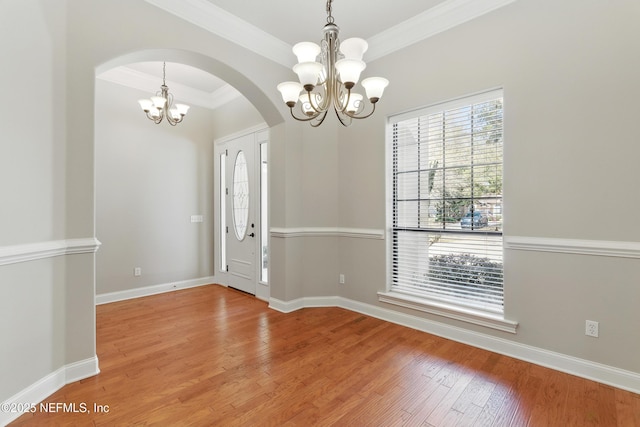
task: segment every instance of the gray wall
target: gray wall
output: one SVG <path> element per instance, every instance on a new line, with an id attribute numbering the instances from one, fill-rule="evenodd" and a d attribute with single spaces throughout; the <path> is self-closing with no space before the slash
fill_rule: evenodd
<path id="1" fill-rule="evenodd" d="M 54 5 L 31 1 L 3 1 L 0 17 L 0 47 L 6 56 L 0 67 L 0 87 L 3 97 L 0 108 L 0 250 L 21 245 L 63 239 L 65 235 L 66 204 L 65 147 L 65 10 Z M 0 265 L 0 401 L 41 379 L 63 365 L 66 359 L 66 302 L 67 260 L 62 257 Z M 90 266 L 92 255 L 78 255 Z M 83 311 L 90 312 L 94 309 L 85 304 Z M 84 282 L 80 282 L 93 289 L 91 280 Z"/>
<path id="2" fill-rule="evenodd" d="M 149 97 L 147 93 L 98 79 L 96 85 L 95 160 L 96 199 L 96 236 L 102 244 L 96 255 L 96 291 L 98 295 L 214 276 L 214 234 L 213 195 L 214 174 L 213 139 L 253 126 L 262 120 L 260 116 L 244 97 L 239 97 L 224 106 L 213 110 L 193 105 L 183 122 L 174 127 L 165 122 L 157 125 L 146 118 L 137 105 L 137 99 Z M 190 215 L 203 215 L 203 223 L 190 223 Z M 135 267 L 141 267 L 142 276 L 134 277 Z"/>
<path id="3" fill-rule="evenodd" d="M 157 125 L 147 119 L 137 105 L 137 99 L 151 95 L 97 79 L 96 83 L 95 168 L 96 192 L 96 235 L 102 244 L 96 256 L 96 294 L 102 294 L 184 280 L 213 276 L 213 210 L 211 194 L 213 190 L 211 110 L 193 106 L 182 123 L 174 127 L 165 122 Z M 190 215 L 203 215 L 203 223 L 190 223 Z M 134 278 L 134 267 L 141 267 L 142 275 Z"/>
<path id="4" fill-rule="evenodd" d="M 94 157 L 101 150 L 94 140 L 98 123 L 94 121 L 96 68 L 130 62 L 132 53 L 143 53 L 139 59 L 184 62 L 223 77 L 247 97 L 270 127 L 271 225 L 276 228 L 319 227 L 385 228 L 385 116 L 494 87 L 505 88 L 505 235 L 514 236 L 638 242 L 640 230 L 630 219 L 640 206 L 633 196 L 638 175 L 635 163 L 640 153 L 635 139 L 640 67 L 640 6 L 635 1 L 565 0 L 519 0 L 506 7 L 369 64 L 366 75 L 384 75 L 392 81 L 374 117 L 345 129 L 338 128 L 333 117 L 316 132 L 289 119 L 274 85 L 293 76 L 290 70 L 182 21 L 140 0 L 81 0 L 55 1 L 18 0 L 3 3 L 0 42 L 10 58 L 0 69 L 4 98 L 1 108 L 14 108 L 0 117 L 2 125 L 0 244 L 6 246 L 59 239 L 88 238 L 96 235 L 96 197 Z M 631 307 L 640 299 L 638 259 L 507 250 L 505 270 L 506 315 L 521 324 L 517 336 L 419 313 L 411 313 L 462 328 L 640 373 L 639 313 Z M 63 365 L 95 356 L 94 255 L 80 254 L 0 267 L 0 287 L 4 334 L 0 363 L 0 400 L 4 400 Z M 386 289 L 385 241 L 325 236 L 272 240 L 270 296 L 286 301 L 305 296 L 341 296 L 395 310 L 378 302 L 376 293 Z M 584 338 L 584 319 L 601 321 L 601 338 Z M 141 21 L 173 29 L 169 32 L 147 32 Z M 337 286 L 337 272 L 346 273 L 347 285 Z"/>
<path id="5" fill-rule="evenodd" d="M 385 166 L 384 116 L 502 86 L 505 98 L 505 236 L 537 237 L 601 241 L 640 242 L 640 229 L 631 218 L 640 207 L 636 189 L 640 174 L 636 161 L 640 156 L 637 134 L 640 60 L 640 3 L 633 1 L 520 1 L 371 63 L 366 75 L 385 75 L 391 82 L 374 120 L 354 125 L 340 133 L 340 226 L 346 227 L 383 228 Z M 640 298 L 640 260 L 613 257 L 507 250 L 505 254 L 505 316 L 520 323 L 516 336 L 412 311 L 419 316 L 545 349 L 640 373 L 640 313 L 636 306 Z M 395 309 L 377 302 L 376 292 L 385 290 L 385 247 L 380 242 L 346 238 L 341 244 L 340 267 L 349 279 L 341 294 L 356 300 Z M 600 339 L 584 336 L 585 318 L 600 321 Z"/>
<path id="6" fill-rule="evenodd" d="M 280 192 L 275 200 L 284 202 L 272 216 L 272 224 L 285 228 L 334 226 L 361 229 L 385 229 L 385 130 L 386 116 L 494 88 L 505 88 L 505 237 L 551 238 L 577 245 L 622 245 L 640 241 L 640 227 L 633 226 L 632 215 L 640 206 L 634 191 L 640 174 L 636 165 L 640 152 L 635 135 L 640 87 L 636 77 L 640 71 L 640 32 L 640 5 L 636 2 L 567 1 L 563 2 L 520 0 L 508 6 L 368 64 L 366 75 L 385 75 L 391 82 L 374 118 L 336 131 L 337 147 L 329 132 L 301 131 L 299 146 L 282 148 L 271 156 L 272 169 L 287 169 L 286 177 L 275 177 Z M 340 296 L 526 345 L 640 373 L 640 314 L 634 307 L 640 299 L 640 260 L 633 258 L 565 253 L 558 247 L 559 253 L 505 250 L 505 318 L 519 322 L 518 334 L 514 335 L 378 302 L 377 292 L 387 290 L 386 242 L 373 239 L 310 236 L 272 239 L 272 258 L 284 260 L 283 264 L 273 263 L 272 296 L 286 301 L 305 296 Z M 600 321 L 600 339 L 584 336 L 585 319 Z M 318 168 L 315 153 L 321 150 L 338 161 L 338 170 L 329 162 Z M 344 273 L 348 283 L 337 287 L 338 273 Z M 318 202 L 331 193 L 336 197 Z M 318 257 L 322 250 L 331 256 Z"/>

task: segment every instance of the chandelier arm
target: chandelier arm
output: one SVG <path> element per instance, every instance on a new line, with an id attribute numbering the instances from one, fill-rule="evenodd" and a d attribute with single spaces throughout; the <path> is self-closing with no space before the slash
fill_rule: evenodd
<path id="1" fill-rule="evenodd" d="M 346 89 L 346 99 L 343 101 L 345 94 L 342 84 L 338 81 L 336 84 L 336 95 L 334 98 L 334 103 L 335 109 L 341 113 L 347 114 L 345 109 L 348 107 L 351 96 L 351 89 Z"/>
<path id="2" fill-rule="evenodd" d="M 316 114 L 315 113 L 314 117 L 317 117 L 317 115 L 321 114 L 325 108 L 323 108 L 323 105 L 318 105 L 317 109 L 312 100 L 311 96 L 312 92 L 311 91 L 307 91 L 307 96 L 309 101 L 310 107 L 314 110 Z M 317 98 L 317 93 L 313 95 Z M 322 98 L 323 100 L 323 104 L 324 102 L 324 98 Z"/>
<path id="3" fill-rule="evenodd" d="M 170 112 L 173 105 L 173 101 L 174 99 L 173 95 L 169 92 L 169 88 L 163 84 L 162 91 L 162 95 L 165 99 L 164 112 L 166 116 L 167 120 L 170 125 L 174 126 L 181 122 L 184 116 L 180 116 L 179 118 L 173 118 Z"/>
<path id="4" fill-rule="evenodd" d="M 352 120 L 351 121 L 352 117 L 348 114 L 343 112 L 340 112 L 336 109 L 334 109 L 335 112 L 338 119 L 342 125 L 346 127 L 350 125 Z M 344 117 L 345 116 L 349 118 L 349 120 L 345 120 Z"/>
<path id="5" fill-rule="evenodd" d="M 325 119 L 327 115 L 328 110 L 325 110 L 322 114 L 320 119 L 317 120 L 317 123 L 310 122 L 310 125 L 313 127 L 317 127 L 321 125 Z M 317 118 L 318 116 L 314 117 Z"/>
<path id="6" fill-rule="evenodd" d="M 318 103 L 318 108 L 319 112 L 323 112 L 327 110 L 330 106 L 331 101 L 331 97 L 328 92 L 326 84 L 322 87 L 323 92 L 322 94 L 318 93 L 315 94 L 316 99 L 320 98 L 321 100 L 322 101 Z"/>
<path id="7" fill-rule="evenodd" d="M 178 118 L 174 118 L 169 114 L 167 114 L 167 119 L 170 124 L 174 126 L 177 124 L 182 122 L 184 117 L 184 115 L 180 115 Z"/>
<path id="8" fill-rule="evenodd" d="M 315 119 L 322 114 L 322 112 L 318 112 L 310 116 L 299 117 L 294 114 L 293 107 L 290 107 L 290 113 L 293 118 L 299 121 L 306 122 L 310 121 Z"/>
<path id="9" fill-rule="evenodd" d="M 168 122 L 173 126 L 174 126 L 182 121 L 184 117 L 183 115 L 177 118 L 173 118 L 167 111 L 166 117 Z"/>
<path id="10" fill-rule="evenodd" d="M 369 113 L 363 116 L 358 115 L 351 113 L 345 112 L 344 114 L 348 116 L 353 119 L 364 119 L 369 117 L 373 115 L 375 111 L 376 107 L 376 103 L 372 103 L 372 111 Z"/>
<path id="11" fill-rule="evenodd" d="M 327 95 L 327 91 L 326 87 L 323 87 L 324 96 L 321 96 L 321 94 L 312 92 L 313 91 L 307 91 L 308 100 L 311 108 L 316 113 L 315 115 L 321 114 L 327 110 L 329 106 L 328 101 L 331 97 Z M 312 94 L 316 100 L 315 105 L 312 99 Z M 317 103 L 318 98 L 322 101 Z"/>
<path id="12" fill-rule="evenodd" d="M 169 111 L 173 104 L 173 95 L 168 92 L 168 88 L 167 86 L 165 98 L 166 99 L 165 106 L 166 111 Z"/>

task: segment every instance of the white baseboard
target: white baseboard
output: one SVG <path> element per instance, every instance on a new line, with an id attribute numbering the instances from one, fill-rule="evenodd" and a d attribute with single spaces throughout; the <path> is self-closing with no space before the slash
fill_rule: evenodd
<path id="1" fill-rule="evenodd" d="M 200 278 L 188 280 L 171 282 L 162 284 L 130 289 L 121 291 L 101 294 L 96 295 L 95 300 L 96 305 L 98 305 L 125 300 L 152 295 L 200 286 L 215 283 L 213 276 Z"/>
<path id="2" fill-rule="evenodd" d="M 95 355 L 94 357 L 66 365 L 46 376 L 8 399 L 0 404 L 0 406 L 4 409 L 0 411 L 0 426 L 4 426 L 21 416 L 25 412 L 18 412 L 17 409 L 23 408 L 27 405 L 36 405 L 43 400 L 67 384 L 87 378 L 96 375 L 100 372 L 98 365 L 98 359 Z M 14 409 L 5 412 L 4 408 Z"/>
<path id="3" fill-rule="evenodd" d="M 425 332 L 508 356 L 535 364 L 595 381 L 629 391 L 640 394 L 640 374 L 587 360 L 539 348 L 449 325 L 396 311 L 340 297 L 307 297 L 285 302 L 274 298 L 269 300 L 269 307 L 284 313 L 289 313 L 303 308 L 314 307 L 339 307 Z"/>
<path id="4" fill-rule="evenodd" d="M 290 301 L 282 301 L 275 298 L 269 298 L 269 308 L 285 313 L 289 313 L 303 308 L 318 307 L 343 307 L 344 303 L 348 299 L 336 296 L 331 297 L 305 297 Z"/>

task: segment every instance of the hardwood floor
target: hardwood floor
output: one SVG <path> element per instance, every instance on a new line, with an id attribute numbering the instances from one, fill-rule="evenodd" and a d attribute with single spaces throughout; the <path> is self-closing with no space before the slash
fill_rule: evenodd
<path id="1" fill-rule="evenodd" d="M 97 306 L 97 348 L 101 374 L 66 386 L 48 398 L 49 407 L 56 408 L 55 404 L 74 404 L 79 413 L 39 411 L 21 416 L 12 426 L 88 425 L 103 426 L 145 425 L 176 426 L 190 425 L 213 426 L 525 426 L 640 426 L 640 395 L 638 395 L 338 308 L 313 308 L 285 314 L 267 308 L 267 304 L 250 296 L 217 285 L 213 285 Z"/>

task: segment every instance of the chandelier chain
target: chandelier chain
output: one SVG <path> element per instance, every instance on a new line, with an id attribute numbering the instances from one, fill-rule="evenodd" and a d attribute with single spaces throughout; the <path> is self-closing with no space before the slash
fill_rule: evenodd
<path id="1" fill-rule="evenodd" d="M 327 0 L 326 6 L 327 18 L 327 23 L 330 24 L 334 24 L 334 19 L 332 15 L 332 0 Z"/>

